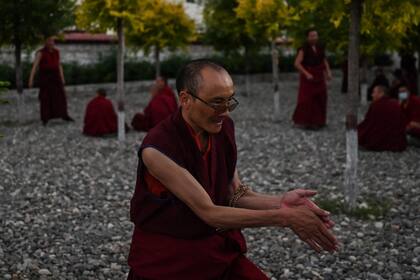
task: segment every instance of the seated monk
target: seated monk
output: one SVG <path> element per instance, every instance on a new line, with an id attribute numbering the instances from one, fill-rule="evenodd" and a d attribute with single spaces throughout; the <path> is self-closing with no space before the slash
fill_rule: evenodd
<path id="1" fill-rule="evenodd" d="M 405 123 L 406 131 L 411 141 L 408 142 L 412 142 L 418 145 L 420 140 L 420 98 L 412 94 L 409 89 L 407 85 L 401 85 L 399 88 L 399 98 L 401 106 L 402 111 L 405 118 Z"/>
<path id="2" fill-rule="evenodd" d="M 386 88 L 382 86 L 376 86 L 373 90 L 372 97 L 373 101 L 370 106 L 365 118 L 358 126 L 358 133 L 359 145 L 367 150 L 382 151 L 402 151 L 406 149 L 407 143 L 405 134 L 404 117 L 400 107 L 398 101 L 391 98 L 385 94 Z"/>
<path id="3" fill-rule="evenodd" d="M 206 60 L 196 60 L 188 63 L 180 70 L 176 83 L 181 107 L 176 112 L 149 131 L 140 148 L 135 191 L 131 200 L 130 215 L 134 228 L 128 262 L 130 267 L 129 280 L 152 279 L 196 280 L 205 279 L 216 279 L 269 280 L 267 276 L 246 257 L 246 241 L 241 232 L 241 228 L 271 226 L 291 228 L 297 236 L 318 252 L 324 250 L 332 252 L 337 250 L 337 240 L 330 230 L 333 224 L 329 217 L 329 213 L 317 207 L 311 200 L 316 191 L 299 189 L 276 195 L 261 194 L 244 185 L 239 178 L 237 167 L 237 150 L 235 140 L 234 123 L 228 114 L 239 105 L 234 96 L 234 84 L 229 74 L 223 67 Z"/>
<path id="4" fill-rule="evenodd" d="M 151 99 L 149 103 L 145 109 L 143 113 L 137 113 L 134 117 L 131 124 L 134 129 L 138 131 L 148 131 L 170 115 L 175 112 L 178 106 L 175 95 L 167 83 L 167 79 L 161 76 L 156 79 L 151 91 Z"/>
<path id="5" fill-rule="evenodd" d="M 381 85 L 387 88 L 389 87 L 389 82 L 382 68 L 378 68 L 375 72 L 375 78 L 371 85 L 368 89 L 368 100 L 370 101 L 372 100 L 372 96 L 373 90 L 376 86 Z"/>
<path id="6" fill-rule="evenodd" d="M 112 103 L 109 99 L 106 98 L 106 91 L 103 89 L 98 89 L 96 93 L 97 94 L 88 104 L 86 108 L 84 120 L 83 134 L 90 136 L 103 136 L 109 134 L 113 134 L 117 132 L 117 116 Z"/>

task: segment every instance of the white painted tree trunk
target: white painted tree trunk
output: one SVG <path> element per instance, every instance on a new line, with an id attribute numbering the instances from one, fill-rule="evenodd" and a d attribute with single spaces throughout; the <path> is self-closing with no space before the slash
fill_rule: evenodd
<path id="1" fill-rule="evenodd" d="M 368 103 L 368 84 L 364 82 L 361 85 L 361 94 L 360 98 L 361 104 L 362 106 L 366 106 Z"/>
<path id="2" fill-rule="evenodd" d="M 349 210 L 353 210 L 356 206 L 359 189 L 357 178 L 358 152 L 357 123 L 357 116 L 359 100 L 359 89 L 360 75 L 359 62 L 360 52 L 359 48 L 360 44 L 360 27 L 362 8 L 362 0 L 352 0 L 351 5 L 351 20 L 349 33 L 348 72 L 349 91 L 347 95 L 346 129 L 346 163 L 344 177 L 344 191 L 346 206 Z"/>
<path id="3" fill-rule="evenodd" d="M 117 104 L 118 126 L 118 140 L 121 142 L 125 141 L 125 124 L 124 101 L 124 57 L 125 45 L 123 20 L 120 18 L 118 18 L 117 23 L 118 46 L 117 61 Z"/>
<path id="4" fill-rule="evenodd" d="M 23 77 L 21 59 L 21 44 L 19 40 L 15 40 L 15 75 L 16 79 L 17 99 L 17 116 L 18 122 L 23 123 L 26 119 L 26 115 L 24 98 L 23 91 Z"/>
<path id="5" fill-rule="evenodd" d="M 280 121 L 280 101 L 279 82 L 279 78 L 278 67 L 279 63 L 278 52 L 275 42 L 275 38 L 274 38 L 271 43 L 272 57 L 272 62 L 273 82 L 274 106 L 274 110 L 273 119 L 275 122 Z"/>
<path id="6" fill-rule="evenodd" d="M 155 58 L 155 76 L 156 78 L 160 76 L 161 75 L 161 71 L 160 56 L 160 50 L 158 46 L 155 46 L 154 52 Z"/>

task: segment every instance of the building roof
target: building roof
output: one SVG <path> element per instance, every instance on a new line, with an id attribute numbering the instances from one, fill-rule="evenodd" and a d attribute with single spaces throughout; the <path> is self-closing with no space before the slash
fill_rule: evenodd
<path id="1" fill-rule="evenodd" d="M 74 43 L 102 43 L 106 44 L 111 43 L 116 43 L 118 38 L 114 35 L 110 35 L 105 33 L 91 33 L 80 31 L 66 31 L 63 35 L 62 40 L 59 40 L 59 43 L 65 43 L 63 44 Z"/>

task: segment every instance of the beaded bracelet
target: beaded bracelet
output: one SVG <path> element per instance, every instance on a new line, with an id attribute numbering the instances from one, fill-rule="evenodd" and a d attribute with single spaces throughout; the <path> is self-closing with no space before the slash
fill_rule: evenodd
<path id="1" fill-rule="evenodd" d="M 235 207 L 237 202 L 241 197 L 245 195 L 250 188 L 247 186 L 242 184 L 241 183 L 236 191 L 235 189 L 235 191 L 231 198 L 229 202 L 229 206 L 231 207 Z"/>

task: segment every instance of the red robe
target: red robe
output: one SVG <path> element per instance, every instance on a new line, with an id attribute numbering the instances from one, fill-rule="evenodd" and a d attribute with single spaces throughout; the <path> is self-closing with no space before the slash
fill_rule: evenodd
<path id="1" fill-rule="evenodd" d="M 405 117 L 405 126 L 406 126 L 411 122 L 415 122 L 420 123 L 420 98 L 416 96 L 412 95 L 411 95 L 407 103 L 401 105 L 402 110 Z M 408 131 L 407 132 L 408 134 L 417 138 L 420 138 L 420 130 L 419 128 L 415 128 Z"/>
<path id="2" fill-rule="evenodd" d="M 313 80 L 308 80 L 304 74 L 300 73 L 300 81 L 297 105 L 293 116 L 293 120 L 295 124 L 303 126 L 323 126 L 326 124 L 327 104 L 327 90 L 325 77 L 324 73 L 325 69 L 325 65 L 324 61 L 325 57 L 324 49 L 318 45 L 316 53 L 311 46 L 306 45 L 300 49 L 303 50 L 304 56 L 302 63 L 303 67 L 314 76 Z"/>
<path id="3" fill-rule="evenodd" d="M 137 113 L 134 117 L 132 121 L 132 125 L 135 130 L 140 131 L 148 131 L 170 115 L 175 112 L 178 106 L 175 96 L 172 90 L 167 86 L 166 86 L 158 92 L 151 100 L 147 106 L 144 110 L 144 113 Z"/>
<path id="4" fill-rule="evenodd" d="M 221 132 L 210 136 L 208 150 L 203 154 L 200 148 L 200 144 L 179 111 L 172 115 L 150 131 L 144 140 L 139 152 L 139 162 L 136 187 L 131 203 L 130 213 L 131 219 L 135 225 L 128 262 L 131 268 L 128 279 L 132 280 L 147 279 L 170 279 L 179 280 L 214 279 L 268 279 L 261 271 L 244 256 L 246 249 L 245 240 L 239 230 L 231 230 L 220 232 L 208 225 L 192 212 L 189 207 L 168 191 L 161 193 L 166 189 L 157 181 L 152 181 L 147 178 L 147 170 L 141 159 L 141 152 L 143 148 L 152 147 L 158 150 L 189 171 L 203 187 L 216 205 L 227 205 L 229 193 L 228 187 L 233 177 L 236 165 L 236 147 L 232 119 L 225 119 Z"/>
<path id="5" fill-rule="evenodd" d="M 45 47 L 40 50 L 41 54 L 41 59 L 39 65 L 39 77 L 40 85 L 39 92 L 40 108 L 41 120 L 45 123 L 54 118 L 68 118 L 67 103 L 64 87 L 60 74 L 60 55 L 58 49 L 53 49 L 50 51 Z"/>
<path id="6" fill-rule="evenodd" d="M 103 96 L 97 96 L 88 103 L 85 113 L 84 122 L 83 133 L 90 136 L 102 136 L 108 134 L 112 134 L 117 132 L 117 116 L 114 109 L 112 102 Z"/>
<path id="7" fill-rule="evenodd" d="M 358 126 L 358 135 L 359 145 L 369 150 L 382 151 L 393 151 L 397 152 L 405 150 L 407 146 L 407 143 L 405 133 L 405 120 L 398 101 L 388 97 L 384 97 L 379 100 L 374 102 L 370 105 L 369 109 L 365 116 L 365 118 Z"/>

